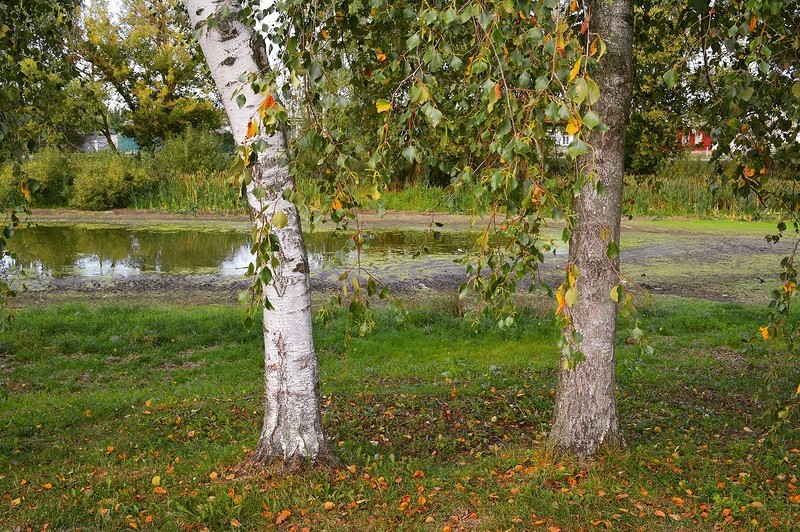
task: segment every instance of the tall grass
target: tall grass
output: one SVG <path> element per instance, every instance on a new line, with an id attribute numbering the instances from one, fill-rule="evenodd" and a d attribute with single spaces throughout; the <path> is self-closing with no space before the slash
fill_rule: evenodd
<path id="1" fill-rule="evenodd" d="M 753 219 L 770 215 L 757 201 L 754 195 L 743 197 L 737 195 L 732 185 L 721 185 L 713 171 L 713 167 L 709 162 L 695 159 L 680 159 L 666 164 L 655 174 L 647 176 L 626 176 L 623 204 L 624 213 L 636 216 L 674 216 L 704 218 L 722 218 Z"/>
<path id="2" fill-rule="evenodd" d="M 229 182 L 228 178 L 224 172 L 187 174 L 163 178 L 150 190 L 134 198 L 131 207 L 135 209 L 149 209 L 177 213 L 197 213 L 238 214 L 246 212 L 246 207 L 238 192 L 238 188 Z"/>

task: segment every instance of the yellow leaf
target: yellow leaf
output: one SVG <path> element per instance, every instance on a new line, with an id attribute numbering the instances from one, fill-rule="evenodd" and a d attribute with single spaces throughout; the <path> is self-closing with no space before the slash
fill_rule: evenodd
<path id="1" fill-rule="evenodd" d="M 18 506 L 21 502 L 21 498 L 18 498 L 13 500 L 12 499 L 11 504 L 13 506 Z"/>
<path id="2" fill-rule="evenodd" d="M 48 489 L 48 490 L 52 488 L 52 484 L 48 483 L 46 483 L 43 485 L 44 489 Z"/>
<path id="3" fill-rule="evenodd" d="M 572 0 L 571 4 L 570 5 L 570 12 L 574 13 L 575 12 L 576 12 L 578 8 L 577 4 L 577 0 Z"/>
<path id="4" fill-rule="evenodd" d="M 331 509 L 335 508 L 335 504 L 332 502 L 328 501 L 324 503 L 323 506 L 326 511 L 333 510 Z"/>
<path id="5" fill-rule="evenodd" d="M 562 313 L 565 306 L 564 289 L 564 283 L 558 289 L 555 296 L 558 304 L 558 307 L 555 313 L 557 315 Z"/>
<path id="6" fill-rule="evenodd" d="M 291 511 L 289 510 L 282 510 L 278 515 L 276 520 L 276 524 L 280 525 L 283 522 L 291 515 Z"/>
<path id="7" fill-rule="evenodd" d="M 589 56 L 593 56 L 597 53 L 598 49 L 598 43 L 599 37 L 595 37 L 595 38 L 590 45 L 589 52 Z"/>
<path id="8" fill-rule="evenodd" d="M 580 56 L 571 70 L 569 76 L 569 80 L 570 82 L 574 80 L 577 76 L 580 70 L 581 66 L 581 58 Z"/>
<path id="9" fill-rule="evenodd" d="M 157 475 L 153 477 L 151 482 L 154 487 L 155 487 L 159 486 L 161 481 L 161 477 Z"/>
<path id="10" fill-rule="evenodd" d="M 218 478 L 218 473 L 215 472 L 211 472 L 209 476 L 210 479 L 214 480 Z"/>
<path id="11" fill-rule="evenodd" d="M 759 328 L 759 330 L 764 340 L 768 340 L 769 338 L 769 328 L 768 326 L 764 326 Z"/>
<path id="12" fill-rule="evenodd" d="M 376 102 L 376 108 L 378 113 L 383 113 L 388 111 L 392 108 L 392 104 L 388 101 L 384 99 L 378 99 Z"/>
<path id="13" fill-rule="evenodd" d="M 799 395 L 800 395 L 800 385 L 799 383 L 797 389 L 796 393 Z"/>
<path id="14" fill-rule="evenodd" d="M 322 39 L 328 39 L 330 35 L 329 34 L 328 30 L 324 29 L 323 28 L 320 32 L 320 37 L 321 35 Z"/>
<path id="15" fill-rule="evenodd" d="M 572 135 L 576 134 L 580 129 L 580 123 L 578 119 L 572 116 L 567 124 L 566 129 L 567 134 Z"/>

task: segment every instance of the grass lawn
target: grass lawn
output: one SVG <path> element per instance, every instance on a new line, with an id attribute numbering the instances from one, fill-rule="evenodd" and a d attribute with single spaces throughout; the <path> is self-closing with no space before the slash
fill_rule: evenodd
<path id="1" fill-rule="evenodd" d="M 655 350 L 653 355 L 643 355 L 621 337 L 618 370 L 619 405 L 628 448 L 585 463 L 554 455 L 545 440 L 554 400 L 557 330 L 551 315 L 527 309 L 515 328 L 504 332 L 490 326 L 472 332 L 444 300 L 415 305 L 407 322 L 397 324 L 389 313 L 379 312 L 376 333 L 343 348 L 342 320 L 316 330 L 321 365 L 324 420 L 330 438 L 346 468 L 335 471 L 313 469 L 289 478 L 269 470 L 239 478 L 235 474 L 255 445 L 262 415 L 262 352 L 260 332 L 242 329 L 243 312 L 240 308 L 63 304 L 24 309 L 0 341 L 0 529 L 108 529 L 131 528 L 155 530 L 300 528 L 342 530 L 617 528 L 628 529 L 799 529 L 800 521 L 799 461 L 800 431 L 796 426 L 777 448 L 761 444 L 762 416 L 772 400 L 790 400 L 800 378 L 797 364 L 757 343 L 746 342 L 768 318 L 764 307 L 659 297 L 644 319 Z"/>

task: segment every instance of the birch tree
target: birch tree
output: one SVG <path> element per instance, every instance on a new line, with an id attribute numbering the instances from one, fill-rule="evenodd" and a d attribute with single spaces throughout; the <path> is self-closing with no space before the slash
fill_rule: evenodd
<path id="1" fill-rule="evenodd" d="M 600 97 L 593 110 L 607 127 L 604 133 L 588 135 L 587 141 L 593 148 L 592 157 L 583 158 L 578 163 L 592 178 L 584 183 L 574 200 L 575 223 L 570 240 L 570 266 L 577 271 L 574 281 L 577 297 L 570 310 L 571 322 L 569 326 L 582 339 L 576 347 L 580 350 L 582 361 L 574 366 L 563 358 L 560 369 L 554 420 L 550 437 L 555 444 L 580 456 L 592 456 L 604 445 L 617 446 L 622 443 L 616 400 L 615 377 L 615 348 L 617 331 L 618 287 L 620 282 L 618 253 L 624 170 L 626 129 L 629 115 L 633 83 L 632 75 L 633 8 L 631 0 L 599 0 L 590 3 L 588 33 L 600 35 L 606 40 L 608 49 L 594 76 L 600 91 Z"/>
<path id="2" fill-rule="evenodd" d="M 192 26 L 205 29 L 200 38 L 200 44 L 230 121 L 234 138 L 238 144 L 251 146 L 259 143 L 259 153 L 249 158 L 252 180 L 247 186 L 247 196 L 257 227 L 267 234 L 263 240 L 270 248 L 271 262 L 260 265 L 259 277 L 262 281 L 264 304 L 263 322 L 265 345 L 265 385 L 266 401 L 262 431 L 252 458 L 261 464 L 280 456 L 286 465 L 294 466 L 307 460 L 323 463 L 336 461 L 323 431 L 319 398 L 318 364 L 312 336 L 312 321 L 308 263 L 299 214 L 294 204 L 284 198 L 284 191 L 294 189 L 294 183 L 286 168 L 278 163 L 286 144 L 282 134 L 265 135 L 256 131 L 255 123 L 261 115 L 260 110 L 275 104 L 272 94 L 255 93 L 253 83 L 241 83 L 242 75 L 257 74 L 268 68 L 263 42 L 250 25 L 241 22 L 237 15 L 242 6 L 235 0 L 185 0 Z M 206 21 L 213 16 L 215 23 L 206 25 Z"/>

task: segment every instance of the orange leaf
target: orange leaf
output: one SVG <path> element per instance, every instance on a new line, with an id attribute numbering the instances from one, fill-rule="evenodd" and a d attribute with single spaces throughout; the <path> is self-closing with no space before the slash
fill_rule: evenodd
<path id="1" fill-rule="evenodd" d="M 272 94 L 268 94 L 267 96 L 262 103 L 260 107 L 263 109 L 268 109 L 276 106 L 276 102 Z"/>
<path id="2" fill-rule="evenodd" d="M 574 13 L 578 10 L 577 0 L 572 0 L 570 6 L 570 12 Z"/>
<path id="3" fill-rule="evenodd" d="M 666 515 L 663 511 L 659 510 L 655 510 L 654 515 L 656 515 L 658 517 L 665 518 L 666 516 Z"/>
<path id="4" fill-rule="evenodd" d="M 755 175 L 755 171 L 754 169 L 749 167 L 750 166 L 745 166 L 743 172 L 745 176 L 749 177 L 753 177 L 754 173 Z"/>
<path id="5" fill-rule="evenodd" d="M 379 52 L 376 57 L 379 62 L 384 62 L 387 58 L 386 54 Z"/>
<path id="6" fill-rule="evenodd" d="M 167 492 L 163 487 L 159 486 L 158 486 L 153 489 L 154 493 L 159 494 L 166 494 Z"/>
<path id="7" fill-rule="evenodd" d="M 749 25 L 750 32 L 751 30 L 752 32 L 755 28 L 757 23 L 757 19 L 755 15 L 752 15 Z"/>
<path id="8" fill-rule="evenodd" d="M 291 515 L 291 511 L 289 510 L 282 510 L 281 513 L 280 511 L 276 520 L 276 524 L 280 525 L 283 522 Z"/>
<path id="9" fill-rule="evenodd" d="M 768 326 L 764 326 L 759 328 L 759 330 L 764 340 L 768 340 L 770 335 L 769 334 L 769 328 Z"/>
<path id="10" fill-rule="evenodd" d="M 233 528 L 238 528 L 242 526 L 240 521 L 238 519 L 234 518 L 230 521 L 231 526 L 235 527 Z"/>
<path id="11" fill-rule="evenodd" d="M 425 473 L 421 470 L 417 470 L 413 473 L 413 477 L 416 478 L 421 478 L 425 476 Z"/>
<path id="12" fill-rule="evenodd" d="M 335 508 L 335 504 L 332 502 L 328 501 L 323 504 L 324 509 L 327 511 L 331 510 L 331 509 Z"/>
<path id="13" fill-rule="evenodd" d="M 494 87 L 494 92 L 495 96 L 498 100 L 500 99 L 502 94 L 500 85 L 501 84 L 497 83 L 496 84 Z"/>
<path id="14" fill-rule="evenodd" d="M 248 139 L 256 135 L 258 131 L 258 126 L 256 122 L 252 121 L 248 122 L 246 137 Z"/>

